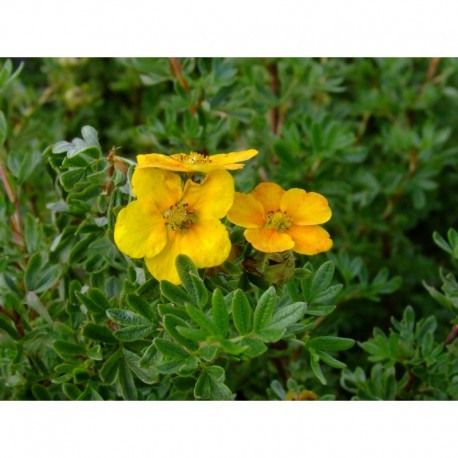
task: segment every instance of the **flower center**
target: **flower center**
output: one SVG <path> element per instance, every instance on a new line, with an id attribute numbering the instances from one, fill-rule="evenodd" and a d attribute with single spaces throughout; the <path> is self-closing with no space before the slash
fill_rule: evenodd
<path id="1" fill-rule="evenodd" d="M 280 232 L 284 232 L 292 226 L 292 222 L 289 218 L 286 212 L 278 211 L 269 211 L 266 216 L 266 222 L 263 228 L 270 229 L 275 229 Z"/>
<path id="2" fill-rule="evenodd" d="M 204 164 L 211 163 L 211 159 L 209 157 L 199 153 L 194 152 L 190 152 L 190 154 L 183 154 L 179 155 L 178 160 L 183 163 L 188 164 Z"/>
<path id="3" fill-rule="evenodd" d="M 193 223 L 197 221 L 197 216 L 195 215 L 195 211 L 188 208 L 188 203 L 183 202 L 179 202 L 179 203 L 171 207 L 162 214 L 165 220 L 165 224 L 168 230 L 173 231 L 180 231 L 189 229 Z"/>

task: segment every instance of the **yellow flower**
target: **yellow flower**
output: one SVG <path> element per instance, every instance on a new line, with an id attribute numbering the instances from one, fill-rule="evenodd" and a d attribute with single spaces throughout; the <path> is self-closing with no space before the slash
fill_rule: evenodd
<path id="1" fill-rule="evenodd" d="M 332 241 L 327 231 L 318 225 L 326 222 L 330 219 L 332 214 L 327 201 L 322 195 L 313 192 L 307 193 L 303 189 L 293 188 L 286 191 L 276 184 L 267 182 L 259 184 L 250 194 L 235 193 L 234 203 L 227 216 L 231 222 L 245 228 L 244 234 L 246 239 L 259 251 L 270 253 L 291 250 L 301 254 L 312 255 L 329 250 L 332 246 Z"/>
<path id="2" fill-rule="evenodd" d="M 201 184 L 188 180 L 184 186 L 179 175 L 161 170 L 148 168 L 144 169 L 136 168 L 132 178 L 132 189 L 137 198 L 119 212 L 114 231 L 115 243 L 122 252 L 133 258 L 145 258 L 147 268 L 155 278 L 179 284 L 180 280 L 175 265 L 176 258 L 180 253 L 190 257 L 198 268 L 217 266 L 226 260 L 231 249 L 231 245 L 226 227 L 220 222 L 232 204 L 234 196 L 234 180 L 227 170 L 217 170 L 210 172 Z"/>
<path id="3" fill-rule="evenodd" d="M 178 172 L 187 172 L 192 173 L 197 172 L 208 173 L 213 170 L 223 169 L 230 170 L 235 170 L 243 168 L 244 164 L 236 164 L 239 162 L 245 161 L 257 155 L 258 151 L 251 149 L 245 151 L 237 152 L 233 152 L 225 154 L 217 154 L 208 156 L 194 152 L 187 154 L 182 153 L 174 154 L 169 156 L 155 153 L 137 156 L 138 168 L 156 168 Z"/>

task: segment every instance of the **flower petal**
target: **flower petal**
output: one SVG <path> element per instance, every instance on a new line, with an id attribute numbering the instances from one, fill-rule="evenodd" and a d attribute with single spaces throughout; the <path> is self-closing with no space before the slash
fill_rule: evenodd
<path id="1" fill-rule="evenodd" d="M 302 226 L 294 225 L 285 232 L 290 235 L 294 242 L 293 252 L 294 251 L 301 254 L 309 255 L 313 255 L 330 250 L 332 247 L 333 243 L 328 232 L 320 226 Z"/>
<path id="2" fill-rule="evenodd" d="M 252 244 L 257 250 L 268 253 L 285 251 L 293 248 L 294 243 L 290 236 L 285 233 L 281 233 L 274 229 L 246 229 L 244 233 L 246 240 Z"/>
<path id="3" fill-rule="evenodd" d="M 151 201 L 160 209 L 165 209 L 177 203 L 182 198 L 182 184 L 180 176 L 173 173 L 158 169 L 149 168 L 141 169 L 137 167 L 134 172 L 132 178 L 132 190 L 138 199 L 147 199 Z"/>
<path id="4" fill-rule="evenodd" d="M 196 212 L 197 216 L 201 219 L 218 218 L 223 218 L 231 207 L 234 199 L 234 181 L 230 173 L 225 170 L 215 170 L 210 172 L 201 184 L 196 183 L 190 180 L 187 181 L 183 194 L 183 201 L 189 204 L 189 207 Z"/>
<path id="5" fill-rule="evenodd" d="M 274 211 L 278 211 L 280 208 L 280 203 L 281 199 L 285 192 L 280 186 L 274 183 L 268 182 L 264 182 L 257 185 L 251 194 L 262 204 L 266 212 Z"/>
<path id="6" fill-rule="evenodd" d="M 154 256 L 162 250 L 167 240 L 167 230 L 162 216 L 153 203 L 146 199 L 131 202 L 118 213 L 114 231 L 114 239 L 117 246 L 122 252 L 133 258 L 141 258 L 147 256 Z"/>
<path id="7" fill-rule="evenodd" d="M 228 258 L 231 248 L 231 244 L 228 232 L 224 224 L 216 219 L 209 219 L 207 220 L 201 220 L 191 226 L 189 230 L 180 234 L 181 242 L 181 248 L 182 252 L 190 257 L 198 268 L 207 267 L 212 267 L 220 265 Z"/>
<path id="8" fill-rule="evenodd" d="M 332 214 L 331 210 L 328 205 L 326 198 L 319 194 L 314 192 L 306 193 L 304 190 L 296 188 L 292 188 L 285 193 L 282 197 L 280 207 L 282 211 L 287 212 L 293 223 L 300 225 L 315 225 L 325 223 L 331 218 Z"/>
<path id="9" fill-rule="evenodd" d="M 167 243 L 162 251 L 156 256 L 145 259 L 147 267 L 152 275 L 159 280 L 167 280 L 178 285 L 180 281 L 175 265 L 176 257 L 180 254 L 185 254 L 191 258 L 194 263 L 198 268 L 207 267 L 214 267 L 224 262 L 230 254 L 231 246 L 228 233 L 224 225 L 220 221 L 216 220 L 204 220 L 194 224 L 186 231 L 180 232 L 171 232 Z"/>
<path id="10" fill-rule="evenodd" d="M 265 212 L 263 207 L 259 201 L 254 198 L 251 194 L 244 194 L 236 192 L 234 198 L 233 204 L 227 215 L 230 221 L 235 224 L 245 228 L 261 228 L 265 223 Z"/>
<path id="11" fill-rule="evenodd" d="M 166 244 L 160 253 L 153 257 L 146 257 L 145 262 L 148 269 L 152 276 L 159 280 L 166 280 L 175 284 L 180 284 L 181 282 L 176 269 L 175 263 L 177 255 L 181 254 L 179 241 L 177 239 L 178 232 L 169 232 L 169 236 Z"/>
<path id="12" fill-rule="evenodd" d="M 156 153 L 150 153 L 152 154 L 138 155 L 137 156 L 138 169 L 149 168 L 155 168 L 167 170 L 172 171 L 187 171 L 188 169 L 186 165 L 172 156 L 165 155 Z M 182 154 L 178 154 L 173 156 L 178 156 Z"/>
<path id="13" fill-rule="evenodd" d="M 224 154 L 217 154 L 208 156 L 212 164 L 219 165 L 226 165 L 248 160 L 257 155 L 259 151 L 252 149 L 238 152 L 232 152 Z"/>

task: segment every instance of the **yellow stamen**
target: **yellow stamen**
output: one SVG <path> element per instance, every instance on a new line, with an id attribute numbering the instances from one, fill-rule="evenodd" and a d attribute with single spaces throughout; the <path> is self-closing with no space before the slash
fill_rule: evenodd
<path id="1" fill-rule="evenodd" d="M 197 216 L 195 215 L 195 211 L 188 208 L 188 204 L 184 202 L 179 202 L 179 203 L 171 207 L 162 214 L 165 220 L 165 224 L 168 230 L 173 231 L 181 231 L 189 229 L 192 225 L 197 220 Z"/>
<path id="2" fill-rule="evenodd" d="M 269 229 L 276 229 L 278 232 L 283 233 L 292 226 L 292 222 L 288 216 L 286 212 L 278 211 L 271 211 L 266 214 L 266 220 L 264 228 Z"/>
<path id="3" fill-rule="evenodd" d="M 183 163 L 188 164 L 208 164 L 212 162 L 212 161 L 209 156 L 206 156 L 202 154 L 194 152 L 190 152 L 190 154 L 183 154 L 179 155 L 178 160 Z"/>

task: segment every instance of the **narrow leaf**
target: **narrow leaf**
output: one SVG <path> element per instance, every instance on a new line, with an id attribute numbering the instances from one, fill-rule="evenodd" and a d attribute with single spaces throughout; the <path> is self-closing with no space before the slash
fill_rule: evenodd
<path id="1" fill-rule="evenodd" d="M 266 327 L 271 317 L 277 301 L 276 296 L 275 288 L 273 286 L 263 293 L 258 302 L 254 312 L 254 323 L 253 328 L 255 332 Z"/>
<path id="2" fill-rule="evenodd" d="M 235 326 L 240 335 L 247 335 L 251 331 L 252 323 L 252 310 L 248 299 L 245 294 L 242 290 L 236 290 L 232 302 L 232 315 Z"/>

